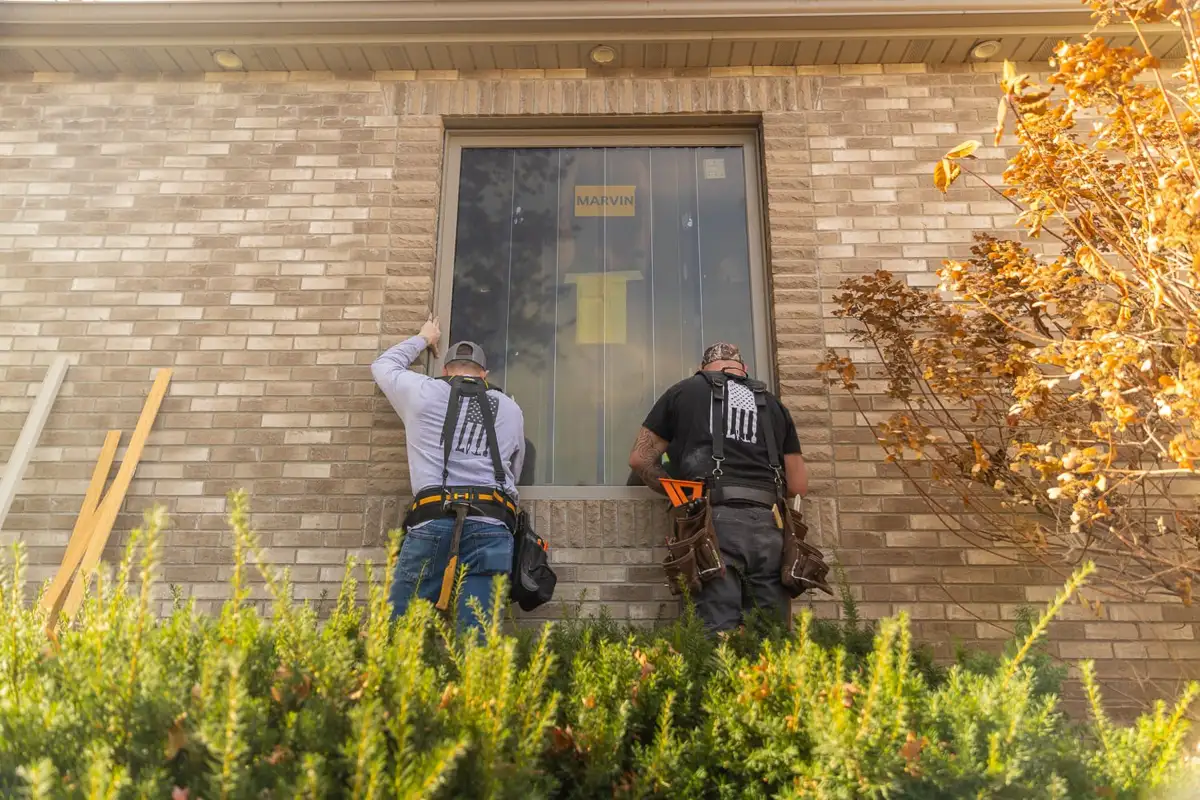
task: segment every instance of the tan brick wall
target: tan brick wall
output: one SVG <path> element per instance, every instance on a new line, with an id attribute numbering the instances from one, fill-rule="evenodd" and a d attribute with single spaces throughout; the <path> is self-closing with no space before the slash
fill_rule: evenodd
<path id="1" fill-rule="evenodd" d="M 948 534 L 885 464 L 847 398 L 827 392 L 813 368 L 826 347 L 850 344 L 829 310 L 836 287 L 846 276 L 885 267 L 927 286 L 940 259 L 965 252 L 973 231 L 1011 228 L 1007 205 L 968 183 L 944 199 L 928 177 L 935 158 L 965 138 L 989 138 L 996 96 L 993 73 L 907 66 L 693 71 L 596 78 L 584 72 L 390 73 L 351 79 L 312 73 L 202 76 L 187 82 L 125 79 L 95 84 L 49 75 L 0 83 L 0 454 L 6 457 L 54 350 L 77 355 L 1 539 L 27 541 L 36 580 L 54 572 L 106 428 L 131 430 L 156 367 L 173 365 L 176 376 L 117 529 L 127 529 L 153 497 L 170 506 L 166 577 L 207 602 L 222 596 L 229 560 L 223 493 L 238 485 L 252 492 L 256 523 L 273 562 L 290 566 L 301 598 L 332 593 L 347 555 L 380 558 L 384 530 L 395 523 L 406 486 L 402 429 L 371 383 L 367 365 L 378 351 L 414 329 L 430 307 L 445 116 L 752 113 L 761 115 L 777 368 L 785 401 L 796 418 L 814 477 L 810 515 L 823 545 L 835 549 L 867 617 L 909 611 L 921 639 L 968 644 L 996 642 L 1023 602 L 1042 602 L 1059 581 L 1048 569 L 1019 569 Z M 651 501 L 535 501 L 530 504 L 560 563 L 560 598 L 571 601 L 582 591 L 620 617 L 651 619 L 672 612 L 656 566 L 663 519 Z M 1101 673 L 1123 691 L 1137 691 L 1137 676 L 1169 682 L 1200 654 L 1195 613 L 1176 604 L 1111 605 L 1104 620 L 1074 608 L 1053 632 L 1061 656 L 1097 656 Z M 982 168 L 998 174 L 1004 152 L 985 147 Z M 883 397 L 872 400 L 873 415 L 889 410 Z"/>

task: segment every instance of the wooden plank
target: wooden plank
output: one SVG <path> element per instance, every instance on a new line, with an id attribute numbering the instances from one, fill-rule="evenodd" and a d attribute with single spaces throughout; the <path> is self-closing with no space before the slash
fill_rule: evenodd
<path id="1" fill-rule="evenodd" d="M 67 593 L 94 529 L 95 515 L 100 502 L 101 496 L 119 444 L 120 430 L 110 430 L 106 436 L 59 569 L 41 601 L 42 608 L 48 612 L 45 630 L 53 631 Z"/>
<path id="2" fill-rule="evenodd" d="M 58 355 L 48 369 L 0 479 L 0 530 L 10 509 L 23 476 L 65 376 L 69 363 L 68 356 Z"/>
<path id="3" fill-rule="evenodd" d="M 90 538 L 76 577 L 71 586 L 62 610 L 63 616 L 70 621 L 82 603 L 84 589 L 99 561 L 121 507 L 162 401 L 166 393 L 172 372 L 169 368 L 159 370 L 145 404 L 118 472 L 94 516 L 94 530 Z"/>

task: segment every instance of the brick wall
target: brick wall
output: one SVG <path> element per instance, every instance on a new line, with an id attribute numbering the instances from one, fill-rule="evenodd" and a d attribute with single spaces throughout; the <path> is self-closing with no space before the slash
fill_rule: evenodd
<path id="1" fill-rule="evenodd" d="M 224 493 L 237 486 L 251 491 L 257 527 L 272 561 L 291 567 L 300 598 L 334 593 L 346 556 L 381 558 L 385 530 L 395 524 L 406 487 L 402 429 L 371 383 L 367 366 L 378 351 L 414 330 L 430 306 L 445 117 L 747 112 L 761 115 L 777 372 L 802 438 L 814 481 L 809 515 L 821 544 L 835 551 L 868 618 L 906 610 L 945 656 L 954 642 L 989 645 L 1004 637 L 1021 603 L 1044 601 L 1059 580 L 1047 569 L 1024 569 L 965 545 L 937 522 L 885 464 L 847 398 L 827 392 L 813 368 L 826 347 L 850 344 L 829 310 L 835 288 L 846 276 L 885 267 L 927 286 L 940 259 L 964 253 L 973 231 L 1011 228 L 1007 205 L 968 183 L 945 198 L 931 186 L 931 164 L 964 138 L 988 139 L 995 106 L 995 74 L 899 66 L 663 71 L 599 79 L 584 72 L 380 73 L 360 79 L 307 73 L 198 76 L 185 82 L 128 79 L 91 83 L 53 74 L 0 82 L 0 452 L 7 456 L 54 351 L 76 356 L 1 539 L 27 542 L 34 580 L 54 573 L 106 428 L 132 429 L 156 367 L 174 366 L 174 381 L 116 530 L 128 529 L 154 497 L 168 504 L 174 522 L 167 539 L 165 576 L 211 606 L 222 596 L 230 567 Z M 662 515 L 649 501 L 532 501 L 539 530 L 554 544 L 563 600 L 586 594 L 621 618 L 653 619 L 673 610 L 656 565 Z M 1075 607 L 1053 631 L 1062 657 L 1095 657 L 1110 686 L 1136 694 L 1143 679 L 1171 683 L 1199 653 L 1195 613 L 1176 604 L 1110 605 L 1103 620 Z M 981 149 L 984 170 L 1000 172 L 1003 152 Z M 835 603 L 817 603 L 820 614 L 837 613 Z M 871 413 L 889 410 L 880 396 Z"/>

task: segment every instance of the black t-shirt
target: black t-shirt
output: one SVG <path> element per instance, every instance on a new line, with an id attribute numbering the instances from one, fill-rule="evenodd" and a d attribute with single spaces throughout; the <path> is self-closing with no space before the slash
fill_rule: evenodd
<path id="1" fill-rule="evenodd" d="M 671 477 L 684 480 L 701 480 L 711 475 L 714 464 L 712 457 L 712 387 L 704 376 L 696 374 L 674 385 L 661 396 L 644 421 L 644 427 L 668 442 L 666 470 Z M 763 433 L 768 427 L 775 440 L 781 463 L 784 454 L 799 454 L 801 450 L 795 425 L 788 410 L 770 392 L 766 393 L 766 402 L 770 412 L 770 421 L 759 420 L 753 390 L 732 376 L 726 383 L 724 461 L 722 466 L 725 477 L 732 480 L 768 483 L 774 482 Z"/>

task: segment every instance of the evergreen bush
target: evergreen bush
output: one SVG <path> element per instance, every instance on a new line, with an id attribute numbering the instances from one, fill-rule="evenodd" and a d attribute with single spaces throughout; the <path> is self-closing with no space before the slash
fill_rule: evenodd
<path id="1" fill-rule="evenodd" d="M 917 654 L 904 615 L 869 626 L 854 620 L 840 627 L 801 615 L 795 632 L 750 630 L 712 642 L 692 615 L 650 631 L 574 614 L 544 630 L 505 635 L 497 611 L 482 643 L 455 640 L 452 626 L 422 602 L 393 625 L 387 600 L 387 577 L 367 566 L 367 603 L 356 603 L 358 587 L 349 568 L 331 615 L 321 624 L 312 606 L 292 603 L 288 578 L 258 564 L 274 600 L 269 616 L 248 605 L 248 573 L 259 554 L 241 493 L 231 498 L 236 560 L 229 599 L 218 616 L 203 615 L 180 597 L 167 617 L 155 618 L 150 600 L 166 514 L 157 508 L 133 535 L 113 578 L 99 577 L 75 623 L 46 633 L 43 613 L 22 598 L 23 556 L 18 546 L 0 581 L 0 796 L 41 798 L 523 798 L 1133 798 L 1171 789 L 1194 797 L 1196 774 L 1184 756 L 1188 708 L 1198 691 L 1192 685 L 1171 709 L 1161 703 L 1128 728 L 1106 718 L 1090 664 L 1081 669 L 1094 714 L 1087 724 L 1072 722 L 1059 711 L 1053 672 L 1036 655 L 1050 620 L 1085 580 L 1084 568 L 1004 655 L 938 669 Z"/>

